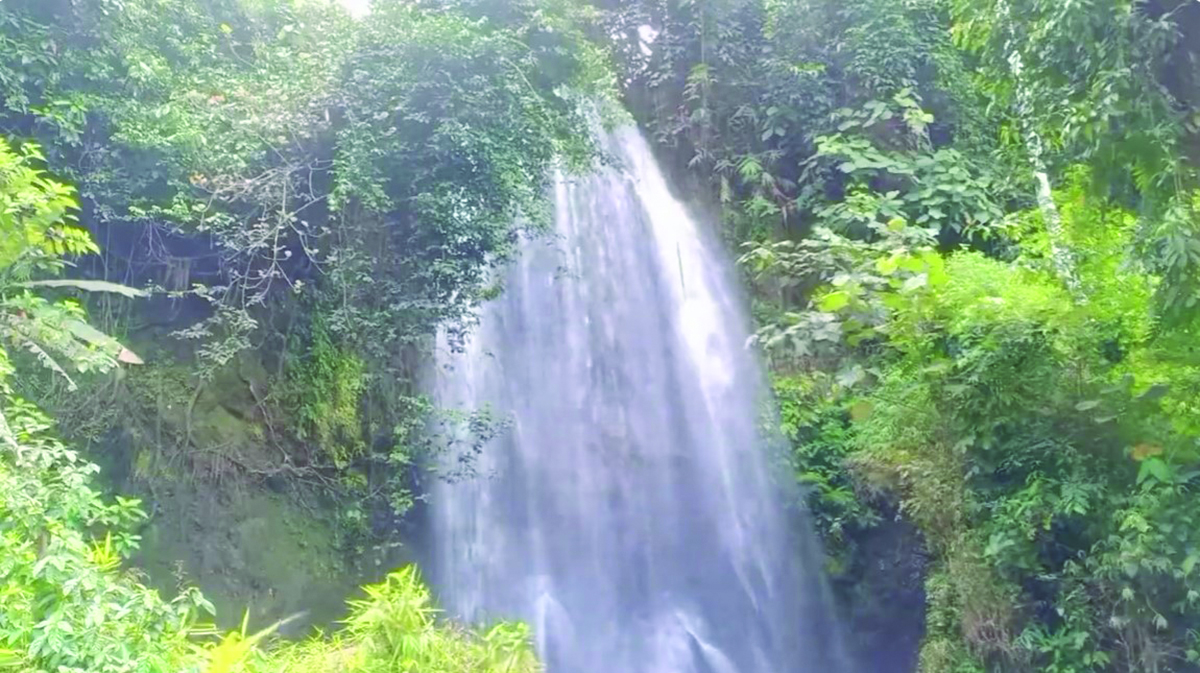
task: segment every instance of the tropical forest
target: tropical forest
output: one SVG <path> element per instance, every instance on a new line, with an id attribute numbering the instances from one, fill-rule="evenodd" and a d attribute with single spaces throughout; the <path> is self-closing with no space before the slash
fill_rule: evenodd
<path id="1" fill-rule="evenodd" d="M 0 671 L 27 673 L 903 673 L 1200 671 L 1200 3 L 1195 0 L 0 0 Z"/>

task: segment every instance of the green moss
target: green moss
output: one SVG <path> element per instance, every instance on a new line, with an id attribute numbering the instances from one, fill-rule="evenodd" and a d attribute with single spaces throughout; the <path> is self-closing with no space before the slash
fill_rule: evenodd
<path id="1" fill-rule="evenodd" d="M 365 362 L 352 350 L 336 342 L 326 326 L 321 310 L 312 313 L 311 340 L 306 352 L 290 370 L 287 385 L 288 406 L 297 419 L 296 431 L 300 438 L 316 444 L 336 466 L 343 467 L 363 454 L 366 447 L 362 437 L 361 400 L 366 387 Z"/>
<path id="2" fill-rule="evenodd" d="M 329 626 L 345 614 L 345 601 L 363 581 L 375 580 L 373 563 L 365 572 L 349 562 L 339 545 L 339 537 L 332 522 L 304 507 L 299 499 L 255 489 L 202 485 L 193 487 L 178 484 L 158 502 L 160 513 L 143 532 L 142 546 L 134 560 L 158 589 L 173 593 L 180 584 L 197 585 L 216 608 L 215 623 L 222 629 L 236 628 L 246 612 L 252 626 L 265 626 L 279 619 L 300 615 L 286 626 L 285 635 L 303 633 L 313 626 Z M 380 567 L 391 567 L 401 559 L 390 559 Z"/>
<path id="3" fill-rule="evenodd" d="M 963 639 L 960 627 L 961 619 L 960 606 L 962 602 L 954 579 L 944 566 L 940 566 L 929 574 L 925 582 L 927 607 L 926 618 L 926 637 L 920 650 L 918 669 L 921 673 L 971 673 L 984 670 L 972 656 Z"/>

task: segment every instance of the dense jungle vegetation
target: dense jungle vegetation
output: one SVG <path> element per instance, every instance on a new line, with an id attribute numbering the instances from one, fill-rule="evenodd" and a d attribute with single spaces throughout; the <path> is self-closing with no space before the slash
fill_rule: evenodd
<path id="1" fill-rule="evenodd" d="M 719 216 L 721 232 L 743 269 L 794 472 L 817 530 L 854 646 L 901 671 L 1182 671 L 1200 667 L 1200 372 L 1200 2 L 1176 0 L 377 0 L 365 21 L 324 0 L 1 0 L 0 34 L 0 669 L 22 671 L 536 671 L 526 627 L 506 623 L 475 631 L 440 622 L 404 547 L 431 479 L 471 478 L 469 460 L 453 474 L 430 473 L 430 458 L 454 449 L 469 457 L 505 426 L 485 410 L 463 416 L 436 409 L 415 385 L 438 328 L 460 336 L 472 328 L 472 308 L 500 293 L 489 272 L 511 260 L 518 239 L 544 229 L 550 169 L 587 170 L 600 153 L 585 130 L 625 106 L 652 137 L 688 196 Z M 284 642 L 277 637 L 346 617 L 331 634 Z M 438 426 L 469 426 L 473 445 L 449 447 Z M 344 614 L 338 608 L 357 583 L 370 585 Z"/>

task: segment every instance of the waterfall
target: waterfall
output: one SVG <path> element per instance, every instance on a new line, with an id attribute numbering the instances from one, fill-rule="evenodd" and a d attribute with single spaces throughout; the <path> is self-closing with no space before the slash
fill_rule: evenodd
<path id="1" fill-rule="evenodd" d="M 520 618 L 531 624 L 549 673 L 782 673 L 843 670 L 816 554 L 802 524 L 787 519 L 782 491 L 771 477 L 763 379 L 753 353 L 746 349 L 747 323 L 730 266 L 720 248 L 671 194 L 644 138 L 634 129 L 606 133 L 602 142 L 617 161 L 583 177 L 556 179 L 554 234 L 526 242 L 519 258 L 507 271 L 504 294 L 481 312 L 481 323 L 461 352 L 441 351 L 432 390 L 441 406 L 470 410 L 489 406 L 512 424 L 477 457 L 476 477 L 438 485 L 431 504 L 432 581 L 450 615 L 469 620 Z"/>

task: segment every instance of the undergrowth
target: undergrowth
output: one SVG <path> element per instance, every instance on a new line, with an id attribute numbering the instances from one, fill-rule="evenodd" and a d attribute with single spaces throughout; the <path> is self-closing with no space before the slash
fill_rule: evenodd
<path id="1" fill-rule="evenodd" d="M 870 509 L 880 496 L 898 499 L 901 514 L 917 526 L 933 559 L 926 583 L 926 638 L 920 654 L 920 669 L 931 673 L 994 670 L 1175 670 L 1200 662 L 1197 633 L 1200 628 L 1200 512 L 1193 495 L 1200 470 L 1195 402 L 1200 366 L 1193 349 L 1182 345 L 1194 328 L 1161 323 L 1153 318 L 1157 278 L 1126 258 L 1135 229 L 1132 215 L 1085 196 L 1086 171 L 1077 171 L 1071 184 L 1057 194 L 1063 226 L 1076 254 L 1080 296 L 1063 283 L 1049 259 L 1053 254 L 1036 214 L 1024 214 L 1009 234 L 1020 252 L 1011 262 L 964 250 L 937 252 L 932 239 L 916 244 L 902 220 L 880 224 L 873 242 L 859 242 L 831 234 L 796 253 L 792 268 L 833 280 L 816 290 L 813 307 L 832 339 L 803 322 L 781 328 L 804 345 L 794 373 L 776 383 L 781 392 L 809 391 L 803 413 L 784 405 L 784 428 L 794 439 L 801 480 L 813 485 L 809 498 L 837 565 L 853 564 L 855 534 L 845 541 L 846 525 L 870 524 Z M 836 376 L 805 368 L 804 361 L 836 364 Z"/>

